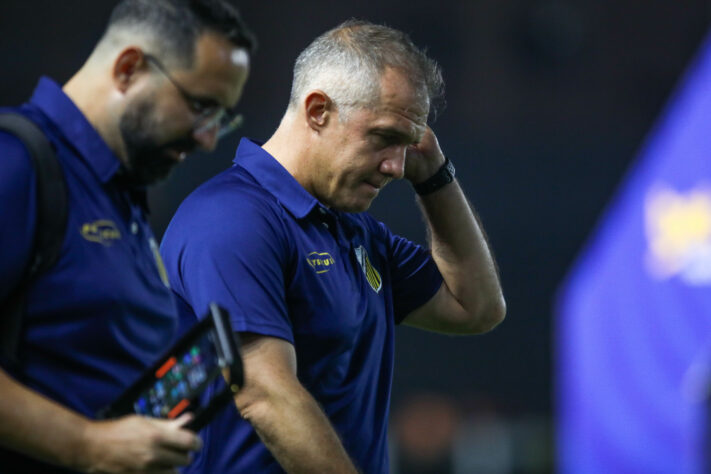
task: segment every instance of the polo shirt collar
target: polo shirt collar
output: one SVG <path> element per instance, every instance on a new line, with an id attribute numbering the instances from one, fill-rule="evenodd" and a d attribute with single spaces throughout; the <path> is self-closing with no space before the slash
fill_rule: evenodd
<path id="1" fill-rule="evenodd" d="M 110 149 L 103 139 L 83 114 L 55 81 L 47 77 L 42 77 L 39 82 L 31 98 L 30 102 L 41 110 L 61 132 L 78 152 L 83 160 L 103 184 L 107 182 L 121 169 L 121 162 Z"/>
<path id="2" fill-rule="evenodd" d="M 261 143 L 246 138 L 242 138 L 238 147 L 234 163 L 242 167 L 258 181 L 260 185 L 277 198 L 280 203 L 297 219 L 304 218 L 316 208 L 328 209 L 304 189 L 282 165 L 271 155 L 261 147 Z"/>

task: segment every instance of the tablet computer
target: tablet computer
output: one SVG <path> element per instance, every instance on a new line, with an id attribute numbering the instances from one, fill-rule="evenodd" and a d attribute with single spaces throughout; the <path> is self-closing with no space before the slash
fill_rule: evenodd
<path id="1" fill-rule="evenodd" d="M 231 328 L 227 311 L 213 303 L 210 307 L 207 315 L 189 330 L 132 385 L 113 403 L 99 412 L 96 416 L 101 419 L 114 418 L 130 414 L 136 414 L 158 418 L 173 419 L 188 410 L 195 416 L 186 427 L 196 432 L 208 423 L 220 409 L 232 401 L 235 394 L 243 384 L 244 374 L 238 339 Z M 217 378 L 223 379 L 219 389 L 206 400 L 205 390 Z M 230 380 L 225 384 L 224 379 Z"/>

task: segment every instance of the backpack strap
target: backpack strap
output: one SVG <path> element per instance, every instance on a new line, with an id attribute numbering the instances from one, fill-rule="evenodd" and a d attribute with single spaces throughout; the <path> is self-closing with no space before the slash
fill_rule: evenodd
<path id="1" fill-rule="evenodd" d="M 21 140 L 28 150 L 31 157 L 36 176 L 37 208 L 34 239 L 31 256 L 22 278 L 4 302 L 0 302 L 0 356 L 12 365 L 18 363 L 18 352 L 22 329 L 22 320 L 26 310 L 26 297 L 31 284 L 38 275 L 47 270 L 58 260 L 66 231 L 68 208 L 68 195 L 62 168 L 48 139 L 38 126 L 29 119 L 17 113 L 0 113 L 0 129 L 9 132 Z"/>

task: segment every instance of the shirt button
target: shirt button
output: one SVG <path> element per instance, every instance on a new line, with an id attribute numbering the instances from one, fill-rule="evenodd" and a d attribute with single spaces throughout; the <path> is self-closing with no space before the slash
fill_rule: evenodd
<path id="1" fill-rule="evenodd" d="M 131 233 L 135 235 L 138 233 L 139 229 L 139 227 L 138 225 L 135 221 L 131 223 L 131 228 L 130 226 Z"/>
<path id="2" fill-rule="evenodd" d="M 323 208 L 319 208 L 319 212 L 323 215 L 326 215 L 327 211 Z"/>

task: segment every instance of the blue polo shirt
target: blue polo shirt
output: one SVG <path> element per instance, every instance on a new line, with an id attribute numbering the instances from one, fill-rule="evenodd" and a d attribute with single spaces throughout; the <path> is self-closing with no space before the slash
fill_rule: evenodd
<path id="1" fill-rule="evenodd" d="M 24 334 L 20 343 L 20 365 L 10 373 L 22 383 L 60 403 L 90 417 L 117 397 L 170 343 L 177 323 L 176 308 L 145 213 L 145 193 L 129 191 L 118 186 L 114 179 L 121 163 L 80 111 L 55 82 L 42 77 L 29 103 L 15 110 L 30 118 L 43 130 L 53 146 L 64 173 L 68 190 L 68 221 L 60 257 L 56 265 L 36 280 L 29 290 Z M 29 259 L 36 220 L 35 177 L 30 157 L 22 142 L 12 135 L 0 131 L 0 302 L 4 301 L 22 276 Z M 11 466 L 17 466 L 17 472 L 53 472 L 51 467 L 22 467 L 22 458 L 0 449 L 0 471 L 5 472 Z"/>
<path id="2" fill-rule="evenodd" d="M 234 330 L 281 338 L 295 345 L 298 379 L 323 408 L 357 466 L 368 474 L 388 472 L 387 427 L 393 360 L 393 326 L 432 297 L 443 281 L 427 250 L 397 236 L 367 214 L 349 214 L 328 209 L 307 192 L 273 157 L 252 141 L 243 139 L 239 146 L 234 166 L 202 185 L 181 205 L 164 236 L 162 251 L 170 279 L 182 307 L 181 326 L 194 325 L 196 316 L 204 314 L 210 301 L 216 301 L 229 310 Z M 189 472 L 252 473 L 283 472 L 251 427 L 232 405 L 201 433 L 206 445 L 189 468 Z"/>

